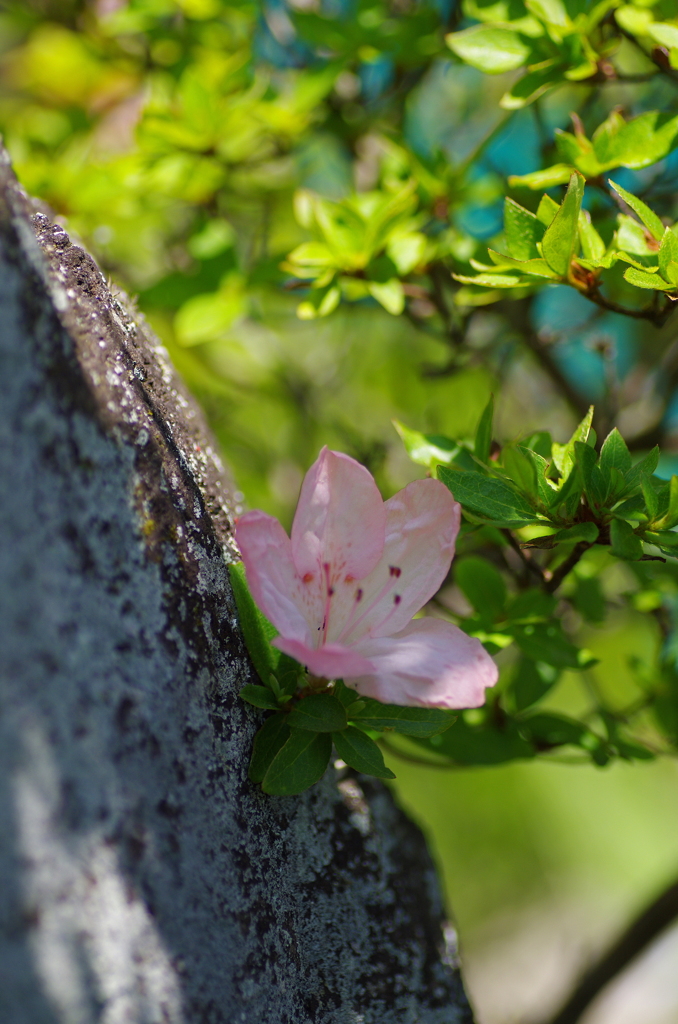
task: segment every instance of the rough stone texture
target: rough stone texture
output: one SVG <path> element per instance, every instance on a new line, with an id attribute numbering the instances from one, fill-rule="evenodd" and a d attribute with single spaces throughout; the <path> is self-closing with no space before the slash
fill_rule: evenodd
<path id="1" fill-rule="evenodd" d="M 0 1022 L 18 1024 L 469 1024 L 471 1017 L 451 954 L 444 951 L 440 894 L 423 839 L 380 784 L 330 770 L 321 784 L 300 798 L 267 798 L 245 778 L 250 746 L 260 715 L 236 697 L 251 671 L 241 642 L 225 566 L 233 552 L 226 482 L 198 411 L 175 377 L 162 348 L 120 297 L 114 298 L 90 257 L 34 207 L 18 189 L 5 157 L 0 168 L 0 900 Z"/>

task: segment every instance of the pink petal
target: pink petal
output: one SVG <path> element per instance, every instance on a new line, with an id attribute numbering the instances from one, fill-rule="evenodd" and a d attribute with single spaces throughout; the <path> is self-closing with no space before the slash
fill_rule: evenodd
<path id="1" fill-rule="evenodd" d="M 361 612 L 336 640 L 353 644 L 363 637 L 391 635 L 405 628 L 412 618 L 437 591 L 448 573 L 460 524 L 461 508 L 441 481 L 425 479 L 412 482 L 385 503 L 387 519 L 384 551 L 379 563 L 367 579 L 362 582 Z"/>
<path id="2" fill-rule="evenodd" d="M 236 540 L 241 552 L 251 593 L 258 607 L 282 634 L 302 642 L 308 642 L 314 635 L 314 630 L 311 626 L 318 618 L 322 619 L 322 602 L 316 591 L 309 591 L 299 579 L 293 562 L 291 543 L 281 524 L 274 518 L 258 510 L 252 510 L 238 518 L 235 529 Z"/>
<path id="3" fill-rule="evenodd" d="M 362 675 L 373 671 L 374 667 L 370 661 L 353 650 L 337 644 L 328 644 L 316 649 L 296 640 L 279 637 L 272 641 L 274 645 L 307 667 L 312 674 L 329 679 L 334 679 Z"/>
<path id="4" fill-rule="evenodd" d="M 468 636 L 450 622 L 432 618 L 422 618 L 413 621 L 395 636 L 362 640 L 356 649 L 376 666 L 376 672 L 349 682 L 361 694 L 384 702 L 410 706 L 425 706 L 451 709 L 477 707 L 484 703 L 486 688 L 495 685 L 499 670 L 478 639 Z"/>
<path id="5" fill-rule="evenodd" d="M 330 451 L 325 447 L 305 476 L 291 532 L 293 557 L 299 575 L 320 578 L 327 584 L 326 574 L 331 571 L 333 583 L 348 576 L 358 580 L 366 576 L 378 562 L 383 550 L 386 515 L 380 493 L 370 473 L 356 461 L 341 453 Z"/>

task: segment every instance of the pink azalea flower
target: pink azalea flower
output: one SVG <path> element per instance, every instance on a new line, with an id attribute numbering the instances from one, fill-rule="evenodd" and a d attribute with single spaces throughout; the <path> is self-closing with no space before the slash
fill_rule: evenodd
<path id="1" fill-rule="evenodd" d="M 436 593 L 450 569 L 462 509 L 442 483 L 432 479 L 414 481 L 384 503 L 370 472 L 349 456 L 324 448 L 304 479 L 290 539 L 277 519 L 254 509 L 237 521 L 236 533 L 253 599 L 281 634 L 272 642 L 318 677 L 341 678 L 362 695 L 401 705 L 451 708 L 480 707 L 486 687 L 496 684 L 497 667 L 477 639 L 468 636 L 453 624 L 436 618 L 413 619 L 413 615 Z"/>

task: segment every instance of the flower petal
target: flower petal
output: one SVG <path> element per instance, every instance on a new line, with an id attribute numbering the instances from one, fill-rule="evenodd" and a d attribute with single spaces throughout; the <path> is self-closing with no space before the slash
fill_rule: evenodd
<path id="1" fill-rule="evenodd" d="M 367 575 L 378 562 L 383 550 L 386 517 L 380 493 L 369 471 L 349 456 L 323 448 L 318 458 L 305 476 L 291 532 L 293 559 L 300 577 L 312 576 L 329 585 L 324 566 L 328 565 L 333 583 L 348 576 L 358 580 Z"/>
<path id="2" fill-rule="evenodd" d="M 306 643 L 315 635 L 312 625 L 319 618 L 322 622 L 323 606 L 319 590 L 309 590 L 297 575 L 292 556 L 291 542 L 278 520 L 258 510 L 252 510 L 238 518 L 235 529 L 236 540 L 241 552 L 250 589 L 258 607 L 284 636 Z"/>
<path id="3" fill-rule="evenodd" d="M 391 635 L 405 628 L 415 614 L 436 593 L 448 573 L 460 524 L 461 508 L 441 481 L 425 479 L 412 482 L 385 503 L 386 515 L 386 538 L 382 557 L 370 576 L 361 583 L 363 591 L 361 612 L 336 640 L 352 645 L 363 637 Z"/>
<path id="4" fill-rule="evenodd" d="M 312 648 L 307 645 L 296 640 L 279 637 L 272 641 L 274 645 L 307 667 L 312 674 L 329 679 L 335 679 L 365 674 L 373 671 L 374 667 L 370 661 L 355 651 L 337 644 L 327 644 L 317 649 Z"/>
<path id="5" fill-rule="evenodd" d="M 377 670 L 372 674 L 350 680 L 350 684 L 361 694 L 384 702 L 410 706 L 425 706 L 451 709 L 477 707 L 485 702 L 485 688 L 495 685 L 498 677 L 498 668 L 477 639 L 468 636 L 452 623 L 435 618 L 422 618 L 413 621 L 395 636 L 365 639 L 357 645 L 357 651 L 374 664 Z"/>

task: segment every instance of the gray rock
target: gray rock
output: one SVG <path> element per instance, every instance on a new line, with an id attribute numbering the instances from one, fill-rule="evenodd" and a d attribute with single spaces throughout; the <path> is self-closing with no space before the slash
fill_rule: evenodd
<path id="1" fill-rule="evenodd" d="M 268 798 L 247 781 L 248 757 L 261 714 L 238 699 L 238 688 L 254 677 L 239 632 L 226 567 L 234 555 L 228 482 L 198 409 L 177 378 L 163 349 L 123 296 L 113 294 L 91 258 L 29 201 L 15 183 L 5 155 L 0 168 L 0 911 L 0 1022 L 6 1024 L 469 1024 L 471 1018 L 452 953 L 443 946 L 443 911 L 435 874 L 423 840 L 380 783 L 331 769 L 310 792 L 295 798 Z"/>

